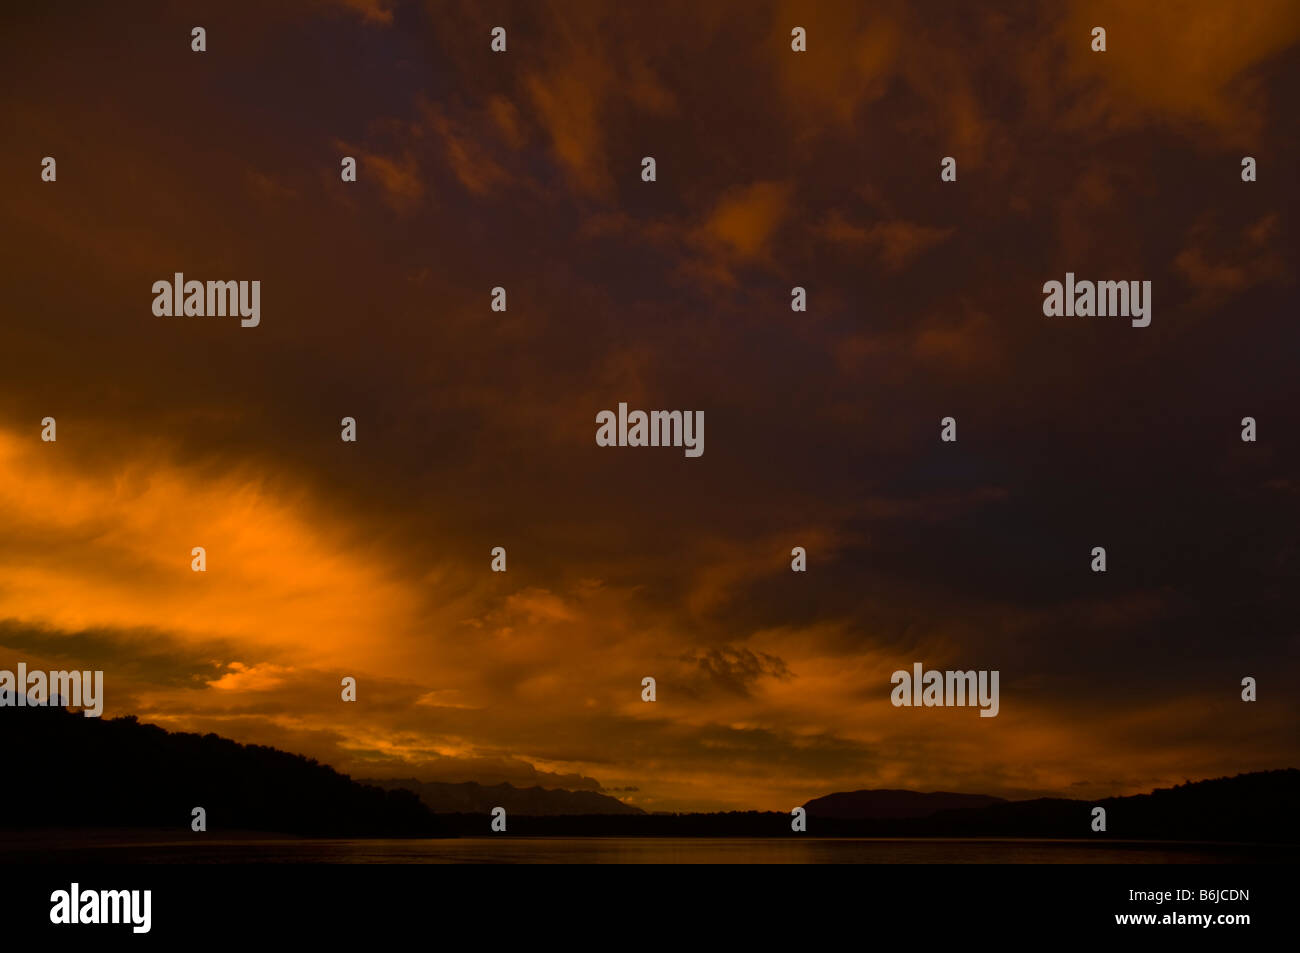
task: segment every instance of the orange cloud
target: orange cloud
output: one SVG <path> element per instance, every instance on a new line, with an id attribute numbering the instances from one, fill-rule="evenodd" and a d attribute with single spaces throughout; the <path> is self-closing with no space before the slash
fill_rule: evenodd
<path id="1" fill-rule="evenodd" d="M 598 54 L 599 46 L 587 47 L 581 44 L 570 44 L 572 57 L 549 72 L 528 77 L 526 86 L 542 123 L 549 134 L 555 156 L 568 172 L 575 186 L 585 192 L 599 194 L 608 191 L 611 181 L 607 166 L 601 120 L 603 93 L 613 80 L 613 72 Z"/>
<path id="2" fill-rule="evenodd" d="M 738 260 L 751 260 L 765 255 L 772 235 L 787 213 L 791 189 L 788 185 L 774 182 L 760 182 L 733 191 L 720 200 L 697 234 L 703 242 L 722 246 L 726 254 Z"/>
<path id="3" fill-rule="evenodd" d="M 486 195 L 500 189 L 510 181 L 508 174 L 489 154 L 486 148 L 467 130 L 460 128 L 440 110 L 431 107 L 426 109 L 427 120 L 444 144 L 446 159 L 457 179 L 468 190 L 479 195 Z M 510 114 L 501 112 L 499 108 L 494 114 L 505 122 Z M 517 136 L 517 128 L 512 126 L 510 131 Z"/>
<path id="4" fill-rule="evenodd" d="M 72 631 L 97 627 L 160 630 L 196 644 L 225 637 L 256 647 L 257 652 L 289 655 L 304 664 L 344 664 L 356 661 L 356 634 L 375 630 L 401 631 L 415 611 L 418 597 L 383 569 L 383 559 L 320 511 L 239 469 L 217 476 L 154 459 L 129 459 L 105 474 L 78 471 L 60 453 L 64 443 L 47 443 L 0 430 L 0 465 L 11 475 L 0 483 L 0 527 L 11 543 L 0 552 L 0 616 Z M 191 549 L 206 548 L 207 572 L 191 571 Z"/>
<path id="5" fill-rule="evenodd" d="M 271 690 L 284 684 L 285 676 L 293 672 L 293 668 L 266 663 L 250 666 L 237 662 L 230 662 L 226 673 L 217 679 L 205 683 L 217 690 L 235 692 L 254 692 Z"/>
<path id="6" fill-rule="evenodd" d="M 1248 82 L 1250 71 L 1300 41 L 1300 8 L 1290 0 L 1261 0 L 1246 4 L 1226 4 L 1210 0 L 1182 0 L 1176 3 L 1133 4 L 1119 0 L 1075 1 L 1062 24 L 1059 39 L 1067 54 L 1073 76 L 1099 82 L 1107 94 L 1085 106 L 1114 123 L 1133 124 L 1153 115 L 1177 121 L 1195 121 L 1240 137 L 1249 137 L 1263 119 L 1258 86 Z M 1099 26 L 1107 30 L 1107 51 L 1099 54 L 1091 51 L 1091 30 Z"/>
<path id="7" fill-rule="evenodd" d="M 926 251 L 951 237 L 956 231 L 955 227 L 933 227 L 903 220 L 879 221 L 866 225 L 852 224 L 839 210 L 833 210 L 816 230 L 819 235 L 830 242 L 862 245 L 873 250 L 885 266 L 891 270 L 900 270 Z"/>
<path id="8" fill-rule="evenodd" d="M 359 14 L 364 21 L 389 25 L 393 22 L 392 0 L 328 0 L 328 2 L 338 5 Z"/>
<path id="9" fill-rule="evenodd" d="M 370 174 L 374 175 L 383 191 L 385 201 L 394 209 L 400 211 L 406 210 L 423 199 L 425 188 L 413 156 L 407 154 L 398 159 L 391 158 L 373 152 L 359 151 L 358 180 Z"/>

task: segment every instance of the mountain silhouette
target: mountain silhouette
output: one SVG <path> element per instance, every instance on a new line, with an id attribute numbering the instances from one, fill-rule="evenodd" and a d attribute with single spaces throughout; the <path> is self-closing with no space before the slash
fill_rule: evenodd
<path id="1" fill-rule="evenodd" d="M 504 807 L 508 815 L 544 816 L 586 814 L 611 815 L 645 813 L 639 808 L 625 804 L 615 798 L 595 792 L 543 788 L 539 786 L 517 788 L 507 782 L 489 786 L 471 782 L 456 783 L 444 782 L 421 782 L 415 779 L 367 779 L 361 782 L 388 790 L 408 790 L 414 792 L 427 807 L 438 813 L 488 813 L 496 806 Z"/>
<path id="2" fill-rule="evenodd" d="M 432 813 L 412 792 L 363 786 L 317 761 L 268 747 L 242 744 L 215 735 L 172 732 L 139 721 L 133 716 L 111 719 L 86 718 L 57 707 L 0 708 L 0 747 L 14 772 L 0 788 L 0 827 L 152 827 L 190 831 L 193 807 L 205 808 L 207 831 L 254 830 L 309 835 L 356 836 L 430 836 L 441 830 Z"/>
<path id="3" fill-rule="evenodd" d="M 1054 798 L 1008 801 L 989 796 L 901 791 L 844 792 L 809 801 L 807 835 L 818 837 L 890 837 L 895 838 L 968 837 L 1031 838 L 1057 840 L 1152 840 L 1278 844 L 1300 844 L 1300 824 L 1293 806 L 1300 797 L 1300 770 L 1285 769 L 1183 784 L 1147 794 L 1085 801 Z M 515 834 L 562 836 L 694 836 L 792 837 L 790 812 L 748 812 L 563 816 L 510 816 L 510 831 Z M 439 819 L 451 832 L 480 835 L 489 828 L 485 813 L 440 814 Z M 1107 831 L 1092 831 L 1093 808 L 1106 809 Z M 826 804 L 851 816 L 820 816 L 810 809 Z M 852 816 L 860 811 L 879 812 L 874 816 Z M 965 801 L 966 807 L 943 806 Z"/>
<path id="4" fill-rule="evenodd" d="M 192 807 L 205 808 L 209 832 L 242 830 L 345 837 L 407 837 L 487 833 L 491 807 L 506 807 L 512 835 L 602 836 L 625 835 L 792 837 L 790 812 L 648 813 L 600 793 L 395 779 L 363 784 L 311 759 L 264 746 L 243 744 L 211 734 L 170 732 L 132 717 L 89 719 L 56 707 L 0 707 L 0 746 L 13 775 L 0 788 L 0 826 L 12 828 L 168 828 L 189 832 Z M 1013 837 L 1104 841 L 1146 839 L 1291 845 L 1300 843 L 1300 770 L 1284 769 L 1192 782 L 1139 795 L 1083 801 L 1057 798 L 1008 801 L 986 795 L 880 790 L 840 792 L 807 801 L 808 835 L 820 837 Z M 1106 831 L 1092 831 L 1094 808 L 1106 810 Z"/>
<path id="5" fill-rule="evenodd" d="M 1300 843 L 1300 820 L 1294 807 L 1300 797 L 1300 770 L 1284 769 L 1186 783 L 1145 794 L 1083 801 L 1047 798 L 1001 803 L 982 808 L 942 811 L 917 823 L 929 834 L 956 836 L 1092 837 L 1290 843 Z M 1106 833 L 1094 834 L 1091 829 L 1091 814 L 1097 806 L 1106 810 Z"/>
<path id="6" fill-rule="evenodd" d="M 804 806 L 808 817 L 847 819 L 879 818 L 888 819 L 928 817 L 944 810 L 967 808 L 980 808 L 1003 802 L 1004 799 L 987 795 L 940 792 L 925 793 L 895 789 L 873 789 L 831 794 L 808 801 Z"/>

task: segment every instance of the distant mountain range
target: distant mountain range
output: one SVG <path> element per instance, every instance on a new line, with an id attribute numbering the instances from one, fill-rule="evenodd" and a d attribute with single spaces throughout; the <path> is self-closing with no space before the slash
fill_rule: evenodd
<path id="1" fill-rule="evenodd" d="M 999 837 L 1152 839 L 1300 843 L 1300 817 L 1294 807 L 1300 797 L 1300 770 L 1289 769 L 1246 774 L 1183 784 L 1141 795 L 1084 800 L 1049 798 L 1009 801 L 989 796 L 899 791 L 862 791 L 829 795 L 806 803 L 810 829 L 826 835 L 885 836 L 992 836 Z M 1092 831 L 1092 811 L 1098 806 L 1105 810 L 1106 831 Z"/>
<path id="2" fill-rule="evenodd" d="M 804 806 L 809 818 L 863 819 L 867 818 L 884 819 L 918 818 L 930 816 L 945 810 L 986 807 L 998 803 L 1004 803 L 1004 799 L 986 795 L 948 793 L 944 792 L 922 793 L 907 790 L 877 789 L 832 794 L 808 801 Z"/>
<path id="3" fill-rule="evenodd" d="M 871 790 L 833 794 L 807 802 L 807 835 L 825 837 L 1017 837 L 1061 840 L 1155 840 L 1276 844 L 1300 844 L 1300 814 L 1293 806 L 1300 801 L 1300 770 L 1287 769 L 1188 783 L 1142 795 L 1086 800 L 1044 798 L 1012 802 L 984 795 Z M 790 813 L 750 811 L 702 814 L 647 814 L 511 817 L 509 830 L 515 834 L 566 836 L 594 835 L 790 837 L 792 833 Z M 439 819 L 452 833 L 476 834 L 488 829 L 483 814 L 440 814 Z M 1092 831 L 1092 810 L 1097 806 L 1106 810 L 1106 831 Z"/>
<path id="4" fill-rule="evenodd" d="M 133 718 L 94 719 L 53 707 L 0 709 L 0 748 L 13 775 L 0 785 L 0 829 L 161 827 L 188 832 L 194 806 L 206 809 L 208 831 L 259 830 L 294 834 L 356 837 L 488 834 L 491 808 L 506 808 L 510 834 L 792 837 L 789 812 L 649 813 L 597 792 L 395 779 L 359 783 L 316 761 L 268 747 L 242 744 L 218 736 L 166 731 Z M 1300 844 L 1300 770 L 1285 769 L 1183 784 L 1141 795 L 1090 800 L 1044 798 L 1012 802 L 987 795 L 886 790 L 843 791 L 806 802 L 808 836 L 911 837 L 1011 837 L 1096 840 L 1148 839 Z M 1093 808 L 1106 810 L 1106 832 L 1091 830 Z"/>
<path id="5" fill-rule="evenodd" d="M 496 806 L 504 807 L 508 815 L 550 816 L 559 815 L 592 814 L 598 815 L 643 814 L 641 809 L 623 803 L 615 798 L 595 792 L 543 788 L 539 786 L 517 788 L 508 783 L 487 786 L 476 783 L 422 782 L 415 779 L 369 779 L 361 782 L 388 790 L 407 790 L 415 793 L 426 806 L 436 813 L 487 814 Z"/>

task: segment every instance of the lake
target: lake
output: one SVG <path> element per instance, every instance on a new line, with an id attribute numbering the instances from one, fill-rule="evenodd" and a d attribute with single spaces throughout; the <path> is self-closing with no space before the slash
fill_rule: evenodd
<path id="1" fill-rule="evenodd" d="M 582 837 L 512 837 L 508 835 L 438 839 L 300 839 L 258 834 L 227 836 L 149 832 L 61 831 L 0 834 L 0 860 L 34 863 L 293 863 L 398 864 L 517 863 L 644 864 L 960 864 L 964 863 L 1076 864 L 1295 863 L 1296 847 L 1257 845 L 1189 844 L 1143 841 L 1081 841 L 1007 839 L 777 838 Z"/>

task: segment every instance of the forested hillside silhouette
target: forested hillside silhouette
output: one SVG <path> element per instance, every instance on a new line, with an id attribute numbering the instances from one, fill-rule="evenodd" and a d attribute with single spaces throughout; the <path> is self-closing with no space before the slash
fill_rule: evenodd
<path id="1" fill-rule="evenodd" d="M 581 790 L 547 789 L 537 786 L 522 788 L 506 783 L 484 785 L 473 782 L 424 782 L 411 778 L 401 779 L 361 779 L 363 783 L 390 790 L 403 789 L 416 793 L 427 807 L 438 813 L 487 813 L 499 805 L 509 813 L 532 816 L 555 815 L 643 814 L 641 809 L 624 803 L 611 796 L 592 791 Z"/>
<path id="2" fill-rule="evenodd" d="M 242 744 L 213 734 L 173 733 L 130 717 L 100 720 L 55 707 L 15 708 L 0 708 L 0 747 L 11 769 L 0 791 L 0 827 L 148 827 L 190 831 L 192 808 L 204 807 L 208 831 L 254 830 L 306 835 L 361 836 L 429 836 L 440 831 L 434 816 L 412 792 L 364 786 L 314 760 L 268 747 Z"/>
<path id="3" fill-rule="evenodd" d="M 208 832 L 243 830 L 346 837 L 489 835 L 490 815 L 473 809 L 435 815 L 415 792 L 398 787 L 388 790 L 357 782 L 312 759 L 263 746 L 245 745 L 218 736 L 168 731 L 135 718 L 93 719 L 57 707 L 0 708 L 0 746 L 10 770 L 0 790 L 0 828 L 159 828 L 190 831 L 192 807 L 206 809 Z M 1088 800 L 1045 798 L 1010 802 L 980 795 L 930 794 L 893 790 L 844 792 L 807 801 L 807 837 L 1014 837 L 1080 840 L 1154 840 L 1300 844 L 1300 770 L 1285 769 L 1187 783 L 1141 795 Z M 521 797 L 525 812 L 508 812 L 509 835 L 589 835 L 794 837 L 789 812 L 649 813 L 592 792 L 556 792 L 433 784 L 429 793 L 474 801 L 508 792 Z M 1106 809 L 1106 831 L 1092 831 L 1093 808 Z M 601 813 L 554 814 L 561 807 L 577 811 L 590 806 Z M 410 780 L 383 782 L 388 785 L 421 784 Z"/>

